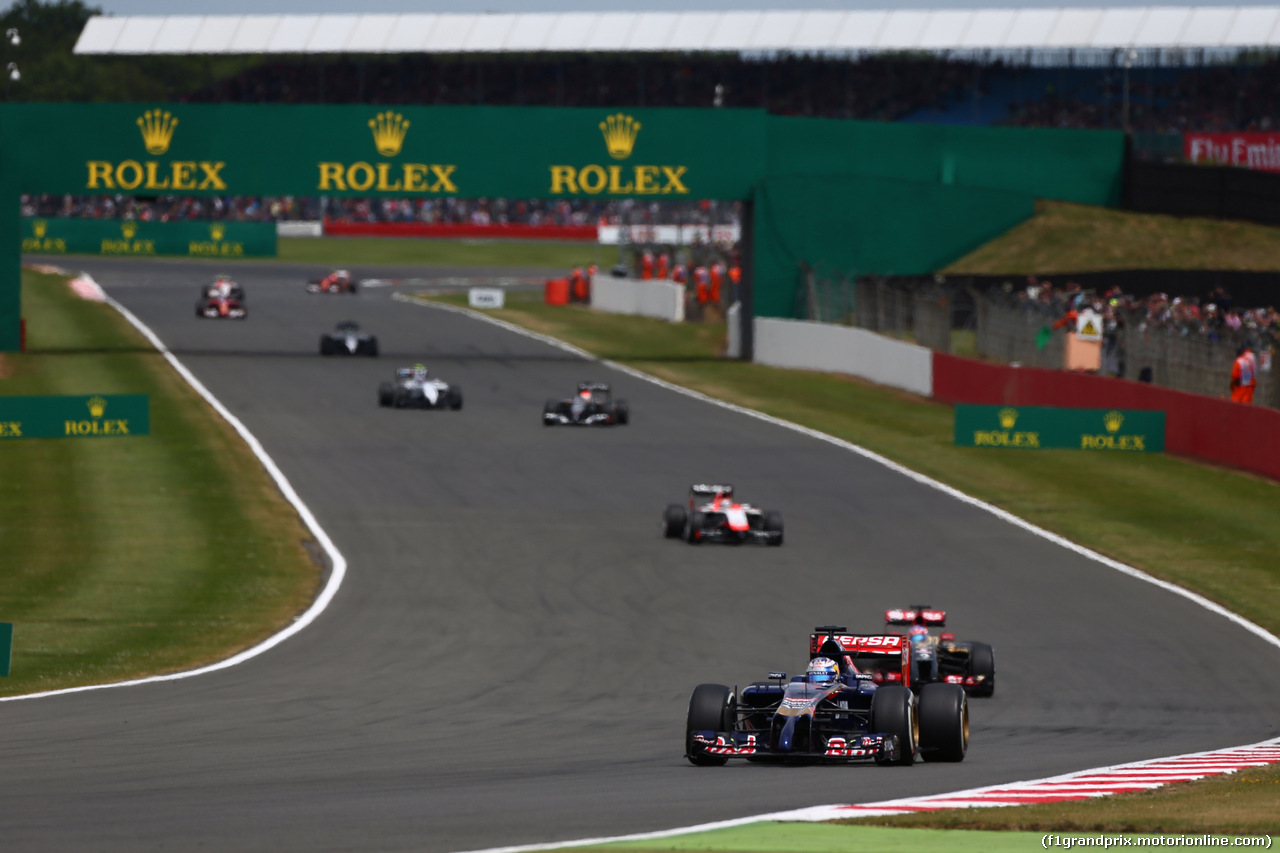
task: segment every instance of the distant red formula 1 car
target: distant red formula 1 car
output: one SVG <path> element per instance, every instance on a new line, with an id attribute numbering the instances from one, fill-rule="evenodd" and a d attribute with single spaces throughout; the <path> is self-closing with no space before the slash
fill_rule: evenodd
<path id="1" fill-rule="evenodd" d="M 226 276 L 219 276 L 212 284 L 202 287 L 200 296 L 195 309 L 197 318 L 214 318 L 243 319 L 247 318 L 247 310 L 243 288 Z"/>

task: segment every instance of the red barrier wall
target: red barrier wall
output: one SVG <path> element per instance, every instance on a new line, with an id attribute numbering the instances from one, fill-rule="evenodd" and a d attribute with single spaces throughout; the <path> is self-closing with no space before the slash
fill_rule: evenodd
<path id="1" fill-rule="evenodd" d="M 467 239 L 537 239 L 575 241 L 597 241 L 597 229 L 595 225 L 583 226 L 552 225 L 500 224 L 479 225 L 467 223 L 360 223 L 326 220 L 324 224 L 325 235 Z"/>
<path id="2" fill-rule="evenodd" d="M 991 405 L 1053 406 L 1087 408 L 1124 408 L 1142 410 L 1163 410 L 1166 414 L 1166 451 L 1255 472 L 1280 479 L 1280 411 L 1157 387 L 1145 383 L 1052 370 L 995 365 L 935 352 L 933 359 L 933 397 L 944 402 Z M 1222 377 L 1225 391 L 1228 377 Z"/>

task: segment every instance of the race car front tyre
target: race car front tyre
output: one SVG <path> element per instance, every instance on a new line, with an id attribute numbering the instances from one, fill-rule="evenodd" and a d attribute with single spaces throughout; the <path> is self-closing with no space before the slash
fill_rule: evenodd
<path id="1" fill-rule="evenodd" d="M 395 401 L 395 387 L 390 383 L 384 383 L 379 386 L 378 397 L 379 406 L 388 407 L 392 406 Z"/>
<path id="2" fill-rule="evenodd" d="M 765 531 L 778 533 L 776 540 L 768 542 L 770 545 L 779 546 L 783 543 L 783 538 L 784 528 L 782 516 L 779 511 L 773 510 L 765 513 L 763 521 L 763 527 Z"/>
<path id="3" fill-rule="evenodd" d="M 995 688 L 995 674 L 994 653 L 992 647 L 985 643 L 975 642 L 971 644 L 969 659 L 969 674 L 974 677 L 982 676 L 981 682 L 970 689 L 971 695 L 978 697 L 989 697 L 993 695 Z"/>
<path id="4" fill-rule="evenodd" d="M 669 504 L 666 508 L 663 515 L 663 533 L 665 538 L 678 538 L 682 536 L 687 520 L 687 509 L 679 504 Z"/>
<path id="5" fill-rule="evenodd" d="M 897 685 L 881 686 L 874 694 L 871 708 L 870 727 L 873 733 L 898 736 L 899 754 L 897 758 L 889 757 L 875 759 L 879 765 L 911 766 L 914 762 L 919 736 L 919 728 L 915 713 L 912 694 L 909 688 Z"/>
<path id="6" fill-rule="evenodd" d="M 728 761 L 727 757 L 693 753 L 693 732 L 702 731 L 728 732 L 732 730 L 736 722 L 736 704 L 733 692 L 729 687 L 717 684 L 701 684 L 694 690 L 689 703 L 686 728 L 686 756 L 690 762 L 698 766 L 722 766 Z"/>
<path id="7" fill-rule="evenodd" d="M 707 524 L 706 513 L 695 511 L 688 515 L 684 533 L 685 540 L 691 544 L 700 544 L 701 540 L 700 534 Z"/>
<path id="8" fill-rule="evenodd" d="M 918 703 L 920 750 L 921 758 L 927 761 L 957 762 L 964 760 L 969 739 L 969 718 L 966 693 L 960 685 L 943 683 L 926 683 L 920 689 Z"/>
<path id="9" fill-rule="evenodd" d="M 461 389 L 455 386 L 449 388 L 448 396 L 448 405 L 449 409 L 456 411 L 461 409 L 463 404 L 463 399 Z"/>

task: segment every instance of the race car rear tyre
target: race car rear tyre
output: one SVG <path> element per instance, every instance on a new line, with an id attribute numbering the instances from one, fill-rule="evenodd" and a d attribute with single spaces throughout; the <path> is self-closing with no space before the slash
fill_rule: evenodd
<path id="1" fill-rule="evenodd" d="M 919 737 L 919 726 L 916 718 L 912 694 L 909 688 L 897 685 L 881 686 L 874 694 L 871 709 L 870 728 L 873 733 L 897 736 L 901 753 L 896 760 L 892 758 L 876 759 L 878 764 L 887 765 L 909 766 L 914 763 Z"/>
<path id="2" fill-rule="evenodd" d="M 987 643 L 973 642 L 970 647 L 969 664 L 969 674 L 974 677 L 983 676 L 981 683 L 976 685 L 969 690 L 970 694 L 977 697 L 989 697 L 993 695 L 995 688 L 995 674 L 994 653 L 992 647 Z"/>
<path id="3" fill-rule="evenodd" d="M 320 341 L 320 354 L 323 356 L 328 356 L 333 354 L 334 350 L 332 340 L 327 336 L 321 336 Z"/>
<path id="4" fill-rule="evenodd" d="M 687 520 L 687 509 L 679 504 L 669 504 L 664 511 L 663 520 L 663 533 L 665 538 L 678 538 L 683 534 Z"/>
<path id="5" fill-rule="evenodd" d="M 923 760 L 956 762 L 964 760 L 969 739 L 969 717 L 966 693 L 960 685 L 943 683 L 930 683 L 922 686 L 919 693 L 918 706 L 920 741 L 920 755 Z"/>
<path id="6" fill-rule="evenodd" d="M 363 347 L 365 354 L 371 357 L 378 357 L 379 351 L 377 337 L 370 337 Z"/>
<path id="7" fill-rule="evenodd" d="M 456 411 L 461 409 L 463 405 L 463 399 L 461 389 L 455 386 L 449 389 L 448 405 L 449 409 Z"/>
<path id="8" fill-rule="evenodd" d="M 701 684 L 693 691 L 688 708 L 686 728 L 686 756 L 690 762 L 698 766 L 724 766 L 728 757 L 694 754 L 692 737 L 694 732 L 701 731 L 727 732 L 732 730 L 736 722 L 736 704 L 733 692 L 729 687 L 717 684 Z"/>
<path id="9" fill-rule="evenodd" d="M 622 425 L 629 423 L 629 405 L 624 401 L 618 401 L 615 404 L 615 415 L 617 424 Z"/>
<path id="10" fill-rule="evenodd" d="M 784 528 L 783 519 L 781 513 L 775 510 L 766 512 L 764 517 L 763 524 L 764 530 L 768 532 L 776 532 L 779 534 L 776 541 L 772 541 L 768 544 L 777 546 L 783 544 L 783 536 Z"/>
<path id="11" fill-rule="evenodd" d="M 691 544 L 700 544 L 701 540 L 700 533 L 707 525 L 706 513 L 695 511 L 688 515 L 684 531 L 684 537 L 687 542 Z"/>
<path id="12" fill-rule="evenodd" d="M 385 407 L 389 407 L 393 405 L 395 401 L 395 387 L 390 383 L 385 383 L 379 386 L 378 399 L 379 405 Z"/>

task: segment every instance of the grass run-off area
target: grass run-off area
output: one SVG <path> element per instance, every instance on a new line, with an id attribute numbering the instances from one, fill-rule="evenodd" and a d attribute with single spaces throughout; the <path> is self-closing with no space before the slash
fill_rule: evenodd
<path id="1" fill-rule="evenodd" d="M 13 695 L 181 670 L 222 659 L 274 633 L 312 601 L 321 575 L 303 544 L 310 536 L 245 444 L 113 308 L 74 297 L 63 278 L 24 270 L 22 300 L 28 328 L 28 352 L 0 354 L 0 395 L 149 394 L 151 435 L 114 438 L 17 439 L 0 441 L 0 539 L 5 581 L 0 586 L 0 621 L 15 623 L 11 677 L 0 680 L 0 695 Z"/>
<path id="2" fill-rule="evenodd" d="M 368 265 L 527 267 L 563 270 L 566 275 L 574 267 L 595 263 L 606 269 L 618 261 L 617 248 L 584 241 L 571 242 L 504 240 L 463 240 L 385 237 L 329 237 L 324 239 L 304 238 L 280 238 L 278 242 L 278 258 L 283 261 L 320 264 L 333 267 L 356 267 Z"/>
<path id="3" fill-rule="evenodd" d="M 1280 270 L 1280 229 L 1246 222 L 1146 214 L 1058 202 L 1040 202 L 1034 217 L 941 270 L 951 275 L 1047 274 L 1130 269 L 1179 269 L 1265 271 Z"/>
<path id="4" fill-rule="evenodd" d="M 621 362 L 677 384 L 849 440 L 1099 552 L 1203 594 L 1277 634 L 1280 629 L 1280 483 L 1163 454 L 1124 455 L 1060 450 L 1017 452 L 955 447 L 953 443 L 953 408 L 923 398 L 838 375 L 780 369 L 718 359 L 725 332 L 723 324 L 672 324 L 652 319 L 599 313 L 581 306 L 547 306 L 538 295 L 512 293 L 504 309 L 487 312 L 499 318 L 565 340 L 603 358 Z M 1261 813 L 1273 828 L 1280 826 L 1280 788 L 1225 779 L 1224 803 L 1239 794 L 1259 798 L 1243 810 L 1253 816 L 1238 826 L 1253 826 Z M 1080 825 L 1164 829 L 1163 816 L 1187 818 L 1175 808 L 1147 822 L 1148 802 L 1139 797 L 1135 808 L 1091 820 L 1082 817 Z M 993 828 L 1021 813 L 1021 809 L 981 810 Z M 923 825 L 942 825 L 947 815 L 915 817 Z M 432 296 L 457 306 L 466 303 L 462 294 Z M 1223 810 L 1221 827 L 1236 826 L 1236 816 Z M 1039 808 L 1088 811 L 1094 804 Z M 1204 825 L 1215 825 L 1212 812 Z"/>

